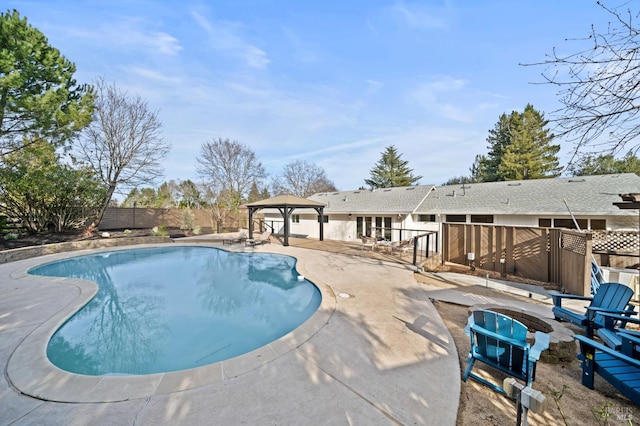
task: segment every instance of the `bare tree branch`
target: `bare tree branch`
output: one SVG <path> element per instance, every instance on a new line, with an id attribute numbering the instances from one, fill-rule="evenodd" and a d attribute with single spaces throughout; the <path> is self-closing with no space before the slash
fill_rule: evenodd
<path id="1" fill-rule="evenodd" d="M 131 96 L 117 89 L 114 84 L 107 84 L 103 79 L 99 79 L 96 85 L 97 100 L 95 105 L 94 120 L 85 131 L 84 136 L 76 145 L 77 160 L 91 168 L 109 188 L 101 211 L 95 219 L 92 226 L 97 226 L 116 189 L 121 191 L 152 183 L 164 173 L 159 162 L 169 153 L 170 145 L 161 138 L 160 133 L 162 124 L 158 118 L 158 113 L 149 109 L 147 102 L 139 96 Z"/>
<path id="2" fill-rule="evenodd" d="M 558 94 L 562 107 L 551 113 L 553 123 L 557 126 L 557 136 L 562 136 L 574 144 L 574 154 L 571 162 L 583 152 L 617 154 L 630 145 L 632 151 L 637 152 L 640 147 L 638 139 L 640 135 L 640 33 L 633 20 L 638 17 L 638 13 L 627 9 L 623 10 L 608 8 L 598 1 L 599 6 L 613 17 L 605 31 L 601 32 L 592 25 L 590 33 L 587 37 L 573 40 L 579 42 L 589 41 L 589 45 L 575 53 L 567 55 L 560 55 L 555 48 L 545 61 L 525 66 L 546 66 L 542 74 L 544 80 L 543 84 L 551 84 L 558 87 Z"/>

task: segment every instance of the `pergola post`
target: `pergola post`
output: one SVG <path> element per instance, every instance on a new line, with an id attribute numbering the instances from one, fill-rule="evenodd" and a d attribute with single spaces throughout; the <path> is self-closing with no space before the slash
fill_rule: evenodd
<path id="1" fill-rule="evenodd" d="M 322 241 L 324 240 L 323 236 L 324 222 L 323 207 L 320 207 L 315 209 L 319 215 L 319 240 Z"/>
<path id="2" fill-rule="evenodd" d="M 251 207 L 248 208 L 249 214 L 249 222 L 248 226 L 249 232 L 249 239 L 253 239 L 253 219 L 254 209 Z"/>

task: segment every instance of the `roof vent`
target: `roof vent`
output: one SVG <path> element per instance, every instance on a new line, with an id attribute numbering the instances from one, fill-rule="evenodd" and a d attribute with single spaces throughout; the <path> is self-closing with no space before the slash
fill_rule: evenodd
<path id="1" fill-rule="evenodd" d="M 390 189 L 385 189 L 382 191 L 386 192 L 390 192 L 392 190 Z"/>
<path id="2" fill-rule="evenodd" d="M 411 190 L 415 190 L 415 187 L 408 187 L 410 188 L 406 188 L 406 190 L 411 191 Z"/>
<path id="3" fill-rule="evenodd" d="M 338 192 L 334 192 L 333 195 L 337 195 L 340 193 Z"/>
<path id="4" fill-rule="evenodd" d="M 355 191 L 352 193 L 356 194 L 361 192 L 360 191 Z"/>
<path id="5" fill-rule="evenodd" d="M 583 178 L 579 178 L 581 179 L 571 179 L 569 180 L 570 184 L 572 182 L 585 182 L 585 179 Z"/>
<path id="6" fill-rule="evenodd" d="M 511 183 L 508 183 L 508 186 L 519 186 L 522 184 L 519 182 L 515 182 Z"/>
<path id="7" fill-rule="evenodd" d="M 343 201 L 346 202 L 348 200 L 346 195 L 345 197 L 344 195 Z"/>

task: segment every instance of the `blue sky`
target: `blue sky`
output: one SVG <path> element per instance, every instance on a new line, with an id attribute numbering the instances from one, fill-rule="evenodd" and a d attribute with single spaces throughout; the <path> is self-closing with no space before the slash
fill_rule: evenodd
<path id="1" fill-rule="evenodd" d="M 592 24 L 603 29 L 611 17 L 591 0 L 381 1 L 377 0 L 325 1 L 284 0 L 148 1 L 5 0 L 6 9 L 16 9 L 47 36 L 51 44 L 77 65 L 77 81 L 90 83 L 100 76 L 130 93 L 144 96 L 163 122 L 163 136 L 173 147 L 165 162 L 165 179 L 200 181 L 194 167 L 202 143 L 220 138 L 236 140 L 250 147 L 271 175 L 279 174 L 284 165 L 299 159 L 321 166 L 341 191 L 361 187 L 386 146 L 395 145 L 423 184 L 441 184 L 452 176 L 467 175 L 476 154 L 486 153 L 486 137 L 503 112 L 522 111 L 528 102 L 548 116 L 559 107 L 556 87 L 531 83 L 541 82 L 542 67 L 526 67 L 518 64 L 540 62 L 555 48 L 560 52 L 573 53 L 580 44 L 565 39 L 587 36 Z M 569 158 L 571 145 L 562 143 L 561 160 Z"/>

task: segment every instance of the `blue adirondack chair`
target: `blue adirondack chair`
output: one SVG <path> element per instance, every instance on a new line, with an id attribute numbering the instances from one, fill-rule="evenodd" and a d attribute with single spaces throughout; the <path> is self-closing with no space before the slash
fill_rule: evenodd
<path id="1" fill-rule="evenodd" d="M 617 351 L 584 336 L 576 335 L 573 337 L 580 342 L 580 353 L 579 357 L 582 362 L 582 384 L 590 389 L 594 388 L 595 373 L 597 373 L 628 398 L 635 404 L 640 406 L 640 360 L 631 357 L 621 351 Z M 636 341 L 635 343 L 629 343 L 635 346 L 640 342 Z M 634 339 L 625 339 L 631 341 Z"/>
<path id="2" fill-rule="evenodd" d="M 591 267 L 591 294 L 594 295 L 596 294 L 601 284 L 604 283 L 604 277 L 601 270 L 599 266 L 592 256 Z"/>
<path id="3" fill-rule="evenodd" d="M 476 361 L 480 361 L 524 382 L 529 386 L 535 378 L 535 367 L 541 353 L 549 347 L 549 335 L 541 332 L 535 332 L 535 343 L 533 347 L 527 342 L 527 327 L 520 322 L 508 316 L 489 310 L 476 310 L 469 318 L 465 332 L 470 336 L 471 344 L 467 368 L 463 376 L 465 382 L 470 377 L 504 395 L 508 396 L 506 392 L 502 387 L 471 372 Z"/>
<path id="4" fill-rule="evenodd" d="M 599 313 L 612 313 L 620 315 L 632 315 L 634 312 L 634 306 L 629 304 L 634 291 L 631 288 L 623 284 L 617 283 L 604 283 L 599 286 L 597 293 L 593 296 L 583 296 L 551 292 L 554 304 L 552 309 L 555 319 L 559 321 L 566 321 L 584 328 L 588 337 L 593 338 L 593 331 L 604 326 L 604 317 Z M 562 299 L 573 299 L 590 301 L 584 313 L 578 313 L 562 306 Z"/>
<path id="5" fill-rule="evenodd" d="M 623 338 L 624 335 L 640 338 L 640 331 L 634 330 L 630 330 L 626 328 L 627 324 L 631 324 L 640 325 L 640 318 L 620 315 L 607 313 L 601 313 L 604 320 L 603 327 L 597 330 L 597 335 L 605 345 L 615 350 L 622 350 Z"/>

